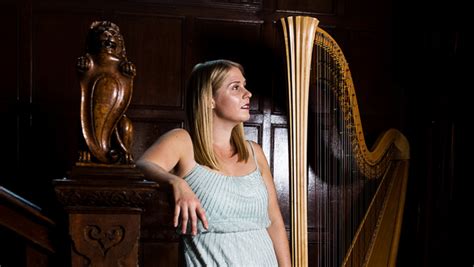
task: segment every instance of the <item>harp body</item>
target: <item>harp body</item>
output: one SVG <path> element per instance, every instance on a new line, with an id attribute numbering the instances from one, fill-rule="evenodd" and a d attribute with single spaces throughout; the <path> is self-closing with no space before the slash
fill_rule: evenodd
<path id="1" fill-rule="evenodd" d="M 331 36 L 318 26 L 318 19 L 298 16 L 281 19 L 286 47 L 288 90 L 288 110 L 290 154 L 291 243 L 293 266 L 308 266 L 308 228 L 312 228 L 316 242 L 311 247 L 316 256 L 310 266 L 395 266 L 396 257 L 402 219 L 408 171 L 409 147 L 407 140 L 398 130 L 391 129 L 382 134 L 371 149 L 367 147 L 360 117 L 356 94 L 348 64 L 339 46 Z M 308 207 L 308 197 L 315 199 L 314 206 Z M 315 188 L 314 193 L 308 196 L 308 187 Z"/>

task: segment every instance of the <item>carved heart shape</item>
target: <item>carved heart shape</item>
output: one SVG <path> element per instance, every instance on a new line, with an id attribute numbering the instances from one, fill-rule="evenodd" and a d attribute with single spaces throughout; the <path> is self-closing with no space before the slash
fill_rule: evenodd
<path id="1" fill-rule="evenodd" d="M 100 227 L 96 225 L 89 225 L 84 228 L 84 234 L 85 240 L 97 246 L 101 249 L 102 255 L 106 255 L 109 249 L 115 246 L 121 242 L 124 237 L 125 229 L 121 226 L 114 226 L 104 231 Z"/>

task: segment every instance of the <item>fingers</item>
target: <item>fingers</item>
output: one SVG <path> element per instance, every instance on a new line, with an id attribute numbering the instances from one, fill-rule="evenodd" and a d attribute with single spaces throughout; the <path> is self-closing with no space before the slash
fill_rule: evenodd
<path id="1" fill-rule="evenodd" d="M 199 218 L 202 222 L 205 229 L 207 230 L 208 228 L 208 223 L 205 213 L 205 211 L 201 206 L 197 211 L 198 214 L 197 214 Z"/>
<path id="2" fill-rule="evenodd" d="M 208 222 L 205 213 L 204 209 L 199 204 L 195 204 L 187 205 L 185 202 L 180 204 L 176 204 L 175 207 L 173 222 L 174 227 L 178 227 L 178 222 L 181 221 L 181 233 L 186 234 L 188 223 L 190 224 L 191 228 L 191 234 L 196 236 L 198 228 L 197 226 L 198 222 L 198 219 L 201 220 L 203 225 L 205 229 L 208 229 Z"/>
<path id="3" fill-rule="evenodd" d="M 201 206 L 201 204 L 199 200 L 185 181 L 181 183 L 173 183 L 173 191 L 175 199 L 175 209 L 174 213 L 173 222 L 174 227 L 178 227 L 180 220 L 181 222 L 181 229 L 182 234 L 186 234 L 186 231 L 188 227 L 188 222 L 190 225 L 192 235 L 196 235 L 198 230 L 198 219 L 200 219 L 207 230 L 208 225 L 204 210 Z"/>
<path id="4" fill-rule="evenodd" d="M 187 207 L 183 207 L 182 209 L 181 218 L 181 230 L 182 234 L 185 234 L 186 232 L 188 220 L 188 211 Z"/>
<path id="5" fill-rule="evenodd" d="M 191 220 L 191 233 L 192 235 L 196 235 L 197 233 L 197 222 L 196 209 L 190 209 L 189 212 Z"/>
<path id="6" fill-rule="evenodd" d="M 177 227 L 178 226 L 178 222 L 180 211 L 180 207 L 179 205 L 175 205 L 175 209 L 174 213 L 173 222 L 174 227 Z"/>

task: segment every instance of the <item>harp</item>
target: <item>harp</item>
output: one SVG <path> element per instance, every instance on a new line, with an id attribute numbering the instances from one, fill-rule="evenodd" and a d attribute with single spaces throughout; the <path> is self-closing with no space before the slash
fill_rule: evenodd
<path id="1" fill-rule="evenodd" d="M 281 19 L 286 49 L 288 92 L 288 108 L 290 160 L 290 196 L 292 265 L 297 267 L 314 266 L 395 266 L 403 212 L 408 173 L 409 145 L 404 135 L 397 130 L 391 129 L 381 134 L 371 149 L 366 146 L 355 90 L 348 65 L 340 48 L 333 38 L 318 26 L 318 19 L 310 17 L 296 16 Z M 311 207 L 314 224 L 315 242 L 308 246 L 308 182 L 315 188 L 315 207 Z M 315 255 L 312 263 L 308 262 L 308 251 L 309 247 Z"/>

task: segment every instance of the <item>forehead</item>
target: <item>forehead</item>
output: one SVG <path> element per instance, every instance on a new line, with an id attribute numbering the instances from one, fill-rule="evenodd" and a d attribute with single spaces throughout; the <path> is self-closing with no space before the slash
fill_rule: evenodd
<path id="1" fill-rule="evenodd" d="M 245 80 L 245 79 L 242 73 L 239 68 L 235 67 L 231 67 L 228 71 L 226 76 L 225 79 L 229 82 L 237 81 L 241 81 Z"/>

